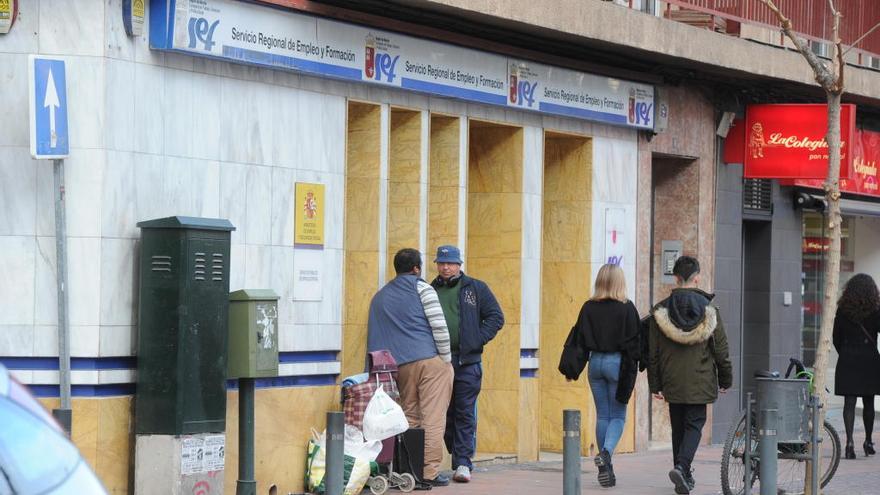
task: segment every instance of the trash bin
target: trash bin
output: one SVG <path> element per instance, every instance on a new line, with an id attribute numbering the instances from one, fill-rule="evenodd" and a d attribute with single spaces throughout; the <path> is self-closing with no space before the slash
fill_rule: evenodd
<path id="1" fill-rule="evenodd" d="M 758 411 L 775 409 L 777 413 L 776 435 L 778 443 L 806 443 L 810 441 L 810 433 L 809 424 L 811 414 L 809 408 L 809 379 L 756 378 L 757 386 L 757 401 Z M 759 428 L 763 429 L 763 425 L 758 424 Z"/>

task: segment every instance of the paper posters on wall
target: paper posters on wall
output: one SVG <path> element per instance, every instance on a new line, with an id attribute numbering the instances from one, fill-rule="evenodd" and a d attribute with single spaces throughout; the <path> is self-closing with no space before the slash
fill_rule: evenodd
<path id="1" fill-rule="evenodd" d="M 624 208 L 606 208 L 605 213 L 605 251 L 604 262 L 607 264 L 612 264 L 624 266 L 625 258 L 626 248 L 628 240 L 625 225 L 626 217 Z"/>

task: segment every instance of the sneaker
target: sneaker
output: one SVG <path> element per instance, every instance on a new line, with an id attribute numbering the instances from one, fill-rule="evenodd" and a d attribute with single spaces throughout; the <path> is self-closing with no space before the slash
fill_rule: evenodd
<path id="1" fill-rule="evenodd" d="M 449 477 L 442 474 L 438 474 L 437 478 L 431 479 L 425 479 L 424 482 L 431 486 L 438 487 L 445 486 L 449 485 L 450 481 Z"/>
<path id="2" fill-rule="evenodd" d="M 681 495 L 686 495 L 691 492 L 684 473 L 684 469 L 677 465 L 668 473 L 670 481 L 675 485 L 675 493 Z"/>
<path id="3" fill-rule="evenodd" d="M 695 487 L 695 481 L 693 476 L 693 472 L 692 469 L 689 473 L 685 473 L 685 480 L 688 487 L 690 491 L 693 491 Z"/>
<path id="4" fill-rule="evenodd" d="M 613 471 L 612 471 L 610 455 L 606 450 L 602 450 L 599 455 L 594 458 L 594 462 L 598 469 L 598 481 L 601 487 L 610 487 L 614 486 L 615 482 Z"/>
<path id="5" fill-rule="evenodd" d="M 461 465 L 455 471 L 452 479 L 457 482 L 462 483 L 468 483 L 471 479 L 471 474 L 470 470 L 467 466 Z"/>

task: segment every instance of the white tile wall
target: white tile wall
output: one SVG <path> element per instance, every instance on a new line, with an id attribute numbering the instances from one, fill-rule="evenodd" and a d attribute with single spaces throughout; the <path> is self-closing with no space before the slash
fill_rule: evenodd
<path id="1" fill-rule="evenodd" d="M 193 139 L 193 134 L 198 135 L 198 121 L 194 109 L 193 97 L 195 93 L 193 86 L 193 73 L 185 70 L 166 70 L 164 72 L 164 96 L 162 113 L 165 117 L 163 127 L 165 148 L 164 152 L 168 155 L 179 157 L 192 157 Z M 187 57 L 190 61 L 193 57 Z"/>
<path id="2" fill-rule="evenodd" d="M 24 147 L 6 147 L 0 146 L 0 235 L 35 235 L 37 176 L 37 167 L 46 164 L 31 160 L 28 149 Z M 0 120 L 16 120 L 0 118 Z"/>
<path id="3" fill-rule="evenodd" d="M 70 353 L 71 357 L 99 357 L 99 325 L 89 325 L 85 326 L 77 325 L 70 325 Z"/>
<path id="4" fill-rule="evenodd" d="M 0 356 L 23 356 L 28 357 L 32 356 L 34 334 L 30 325 L 0 325 Z"/>
<path id="5" fill-rule="evenodd" d="M 136 355 L 137 347 L 137 330 L 135 326 L 106 326 L 102 325 L 99 330 L 99 354 L 101 357 L 112 356 L 129 356 Z"/>
<path id="6" fill-rule="evenodd" d="M 37 357 L 58 356 L 58 338 L 56 325 L 37 325 L 33 327 L 33 351 L 32 355 Z"/>
<path id="7" fill-rule="evenodd" d="M 102 194 L 104 165 L 106 155 L 104 151 L 96 149 L 73 149 L 70 155 L 64 162 L 67 233 L 69 236 L 92 237 L 101 237 L 102 220 L 101 216 L 103 193 Z M 51 169 L 50 161 L 39 162 L 37 166 L 47 166 Z M 52 204 L 54 209 L 54 199 Z"/>
<path id="8" fill-rule="evenodd" d="M 241 244 L 246 242 L 246 234 L 248 226 L 247 217 L 247 188 L 242 186 L 248 183 L 249 166 L 241 164 L 222 162 L 219 166 L 220 181 L 219 208 L 219 217 L 228 219 L 237 229 L 231 233 L 231 244 Z"/>
<path id="9" fill-rule="evenodd" d="M 92 326 L 97 328 L 100 321 L 100 293 L 102 250 L 102 240 L 96 237 L 92 238 L 70 237 L 67 243 L 68 248 L 69 320 L 71 326 Z M 97 330 L 94 331 L 95 339 L 94 345 L 97 350 Z M 87 346 L 91 344 L 82 344 Z"/>
<path id="10" fill-rule="evenodd" d="M 0 146 L 13 146 L 26 147 L 30 145 L 28 127 L 26 123 L 29 116 L 29 108 L 27 98 L 23 97 L 13 98 L 4 96 L 4 115 L 9 116 L 18 116 L 18 118 L 0 118 Z M 0 53 L 0 81 L 2 81 L 4 95 L 26 95 L 28 91 L 28 55 L 19 53 Z M 13 33 L 21 30 L 17 22 Z M 1 49 L 6 50 L 5 43 Z M 4 42 L 9 38 L 3 38 Z M 5 37 L 11 36 L 8 33 Z"/>
<path id="11" fill-rule="evenodd" d="M 122 14 L 122 0 L 106 0 L 106 14 L 104 18 L 105 42 L 105 49 L 104 53 L 106 57 L 131 61 L 134 57 L 134 53 L 135 45 L 139 43 L 137 38 L 129 38 L 125 32 Z M 144 32 L 148 32 L 148 26 L 144 25 Z M 145 11 L 149 11 L 148 7 Z"/>
<path id="12" fill-rule="evenodd" d="M 34 300 L 35 282 L 34 277 L 36 252 L 36 243 L 33 236 L 0 236 L 0 292 L 0 325 L 32 325 L 34 321 Z"/>
<path id="13" fill-rule="evenodd" d="M 136 156 L 133 152 L 111 150 L 106 152 L 103 174 L 101 213 L 101 235 L 105 237 L 136 239 L 141 235 L 136 225 L 139 220 L 137 209 L 137 190 L 148 185 L 136 184 L 135 162 Z"/>
<path id="14" fill-rule="evenodd" d="M 19 11 L 14 27 L 11 31 L 3 36 L 2 51 L 8 53 L 13 53 L 26 54 L 39 52 L 39 3 L 31 1 L 17 2 Z"/>
<path id="15" fill-rule="evenodd" d="M 71 148 L 103 148 L 104 144 L 105 98 L 105 61 L 104 57 L 82 56 L 71 56 L 66 58 L 66 76 L 68 100 L 68 125 Z M 90 36 L 83 32 L 82 37 Z M 68 10 L 70 6 L 63 9 Z"/>
<path id="16" fill-rule="evenodd" d="M 272 231 L 273 167 L 250 165 L 248 169 L 246 180 L 246 223 L 247 229 L 244 241 L 249 244 L 257 244 L 268 245 L 272 243 Z"/>
<path id="17" fill-rule="evenodd" d="M 166 70 L 157 66 L 135 63 L 134 90 L 127 95 L 134 100 L 134 150 L 138 152 L 160 154 L 164 152 L 164 106 L 165 86 L 164 81 Z"/>
<path id="18" fill-rule="evenodd" d="M 136 315 L 134 311 L 136 304 L 135 296 L 138 266 L 137 247 L 137 241 L 130 239 L 121 239 L 105 238 L 101 240 L 100 311 L 100 326 L 131 326 L 136 324 Z"/>
<path id="19" fill-rule="evenodd" d="M 105 2 L 90 0 L 41 0 L 39 4 L 39 48 L 42 53 L 66 55 L 70 54 L 96 56 L 103 55 L 104 33 Z"/>
<path id="20" fill-rule="evenodd" d="M 52 237 L 36 237 L 35 268 L 35 304 L 34 325 L 57 325 L 58 309 L 57 303 L 56 238 Z"/>
<path id="21" fill-rule="evenodd" d="M 134 130 L 140 128 L 140 123 L 136 121 L 135 110 L 137 97 L 132 94 L 132 89 L 135 85 L 136 71 L 136 64 L 128 60 L 108 59 L 106 61 L 106 91 L 105 95 L 106 113 L 104 135 L 105 145 L 108 150 L 134 151 L 137 134 Z M 143 98 L 152 97 L 153 91 L 138 96 Z"/>

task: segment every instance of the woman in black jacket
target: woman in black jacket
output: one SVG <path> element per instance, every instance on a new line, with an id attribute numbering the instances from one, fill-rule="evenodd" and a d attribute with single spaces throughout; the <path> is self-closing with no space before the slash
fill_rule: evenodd
<path id="1" fill-rule="evenodd" d="M 845 459 L 856 459 L 853 438 L 853 431 L 856 401 L 858 397 L 862 397 L 863 409 L 863 418 L 866 436 L 863 447 L 866 456 L 875 454 L 872 439 L 872 430 L 875 415 L 874 406 L 874 396 L 880 392 L 880 355 L 877 348 L 877 339 L 880 328 L 880 297 L 877 286 L 872 278 L 865 274 L 857 274 L 846 283 L 843 293 L 839 301 L 833 329 L 833 343 L 839 355 L 835 373 L 835 395 L 844 396 L 844 409 L 843 414 L 846 436 Z"/>
<path id="2" fill-rule="evenodd" d="M 596 434 L 597 444 L 602 452 L 594 459 L 599 470 L 598 479 L 601 486 L 610 487 L 616 484 L 611 457 L 624 429 L 626 414 L 626 406 L 634 387 L 639 355 L 639 315 L 633 303 L 627 299 L 624 273 L 618 265 L 606 264 L 599 269 L 592 298 L 585 302 L 567 340 L 560 366 L 560 370 L 568 380 L 576 380 L 589 359 L 588 378 L 597 413 Z"/>

